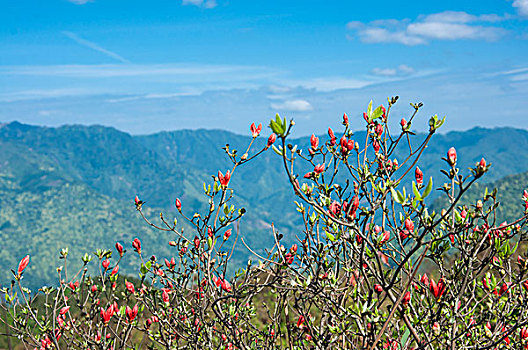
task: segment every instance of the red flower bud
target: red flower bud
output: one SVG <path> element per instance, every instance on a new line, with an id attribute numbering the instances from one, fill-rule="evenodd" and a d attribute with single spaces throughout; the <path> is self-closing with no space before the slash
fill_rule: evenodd
<path id="1" fill-rule="evenodd" d="M 403 130 L 404 128 L 405 130 L 405 128 L 407 124 L 407 122 L 403 117 L 400 122 L 400 124 Z"/>
<path id="2" fill-rule="evenodd" d="M 297 327 L 300 328 L 302 327 L 305 321 L 305 319 L 303 315 L 300 315 L 297 322 Z"/>
<path id="3" fill-rule="evenodd" d="M 348 126 L 349 122 L 348 117 L 346 114 L 347 113 L 344 113 L 343 118 L 343 125 Z"/>
<path id="4" fill-rule="evenodd" d="M 409 303 L 411 299 L 411 292 L 409 291 L 407 291 L 404 296 L 402 300 L 402 304 L 405 305 L 409 304 Z"/>
<path id="5" fill-rule="evenodd" d="M 330 143 L 333 147 L 336 143 L 336 138 L 334 133 L 332 129 L 330 128 L 328 128 L 328 134 L 330 138 Z"/>
<path id="6" fill-rule="evenodd" d="M 116 242 L 115 247 L 118 252 L 120 256 L 123 256 L 124 250 L 123 251 L 123 246 L 118 242 Z"/>
<path id="7" fill-rule="evenodd" d="M 140 200 L 138 196 L 136 194 L 135 199 L 135 204 L 138 205 L 139 205 L 141 201 Z"/>
<path id="8" fill-rule="evenodd" d="M 325 169 L 325 168 L 324 164 L 320 164 L 316 166 L 315 165 L 314 172 L 317 174 L 321 174 Z"/>
<path id="9" fill-rule="evenodd" d="M 110 261 L 107 259 L 106 259 L 102 261 L 102 265 L 105 270 L 107 270 L 110 264 Z"/>
<path id="10" fill-rule="evenodd" d="M 131 282 L 125 281 L 125 286 L 128 292 L 132 294 L 136 293 L 135 292 L 135 289 L 133 284 Z"/>
<path id="11" fill-rule="evenodd" d="M 423 284 L 427 286 L 428 284 L 429 286 L 429 279 L 427 275 L 427 274 L 424 273 L 421 278 L 420 280 Z"/>
<path id="12" fill-rule="evenodd" d="M 390 239 L 390 233 L 388 231 L 384 231 L 382 235 L 382 238 L 380 243 L 382 244 L 386 242 Z"/>
<path id="13" fill-rule="evenodd" d="M 137 238 L 135 238 L 132 243 L 132 245 L 135 251 L 139 254 L 141 254 L 141 243 L 139 239 Z"/>
<path id="14" fill-rule="evenodd" d="M 376 139 L 374 139 L 372 143 L 374 149 L 376 153 L 380 150 L 380 144 L 378 140 Z"/>
<path id="15" fill-rule="evenodd" d="M 486 168 L 486 162 L 484 158 L 481 158 L 481 159 L 479 163 L 479 167 L 482 169 Z"/>
<path id="16" fill-rule="evenodd" d="M 312 133 L 310 140 L 311 146 L 313 150 L 314 148 L 314 150 L 318 148 L 319 142 L 319 138 L 317 137 L 313 134 Z"/>
<path id="17" fill-rule="evenodd" d="M 119 269 L 119 265 L 116 265 L 113 269 L 111 273 L 111 275 L 116 275 L 118 273 Z"/>
<path id="18" fill-rule="evenodd" d="M 375 131 L 380 138 L 383 132 L 383 125 L 379 124 L 377 124 L 375 130 Z"/>
<path id="19" fill-rule="evenodd" d="M 422 185 L 423 183 L 423 173 L 418 166 L 417 168 L 416 166 L 415 172 L 415 176 L 416 182 L 418 185 Z"/>
<path id="20" fill-rule="evenodd" d="M 414 225 L 413 221 L 409 218 L 406 218 L 405 223 L 405 228 L 410 232 L 414 232 Z"/>
<path id="21" fill-rule="evenodd" d="M 176 198 L 175 202 L 175 206 L 179 212 L 180 211 L 181 211 L 182 204 L 181 203 L 180 199 L 178 198 Z"/>
<path id="22" fill-rule="evenodd" d="M 195 242 L 193 242 L 196 249 L 198 249 L 200 245 L 200 239 L 196 236 L 195 235 L 194 241 Z"/>
<path id="23" fill-rule="evenodd" d="M 59 312 L 60 315 L 63 315 L 67 313 L 70 308 L 70 306 L 64 306 L 66 307 L 62 307 Z"/>
<path id="24" fill-rule="evenodd" d="M 30 256 L 28 255 L 27 254 L 24 258 L 23 257 L 19 263 L 17 271 L 17 276 L 20 277 L 24 270 L 28 265 L 30 260 Z"/>
<path id="25" fill-rule="evenodd" d="M 454 147 L 452 147 L 448 150 L 447 154 L 447 158 L 450 165 L 455 165 L 457 160 L 457 155 L 456 151 Z"/>
<path id="26" fill-rule="evenodd" d="M 259 124 L 257 128 L 255 125 L 255 123 L 252 123 L 250 127 L 251 133 L 252 133 L 252 137 L 254 138 L 258 137 L 262 129 L 262 124 Z"/>
<path id="27" fill-rule="evenodd" d="M 377 293 L 381 293 L 383 290 L 382 286 L 380 284 L 376 284 L 374 285 L 374 289 Z"/>
<path id="28" fill-rule="evenodd" d="M 521 330 L 520 335 L 522 339 L 527 339 L 528 337 L 528 329 L 527 327 L 523 327 Z"/>
<path id="29" fill-rule="evenodd" d="M 228 229 L 224 234 L 223 239 L 225 240 L 229 239 L 230 236 L 232 232 L 232 229 Z"/>
<path id="30" fill-rule="evenodd" d="M 269 137 L 267 143 L 267 148 L 271 147 L 271 146 L 276 140 L 276 134 L 272 133 Z"/>

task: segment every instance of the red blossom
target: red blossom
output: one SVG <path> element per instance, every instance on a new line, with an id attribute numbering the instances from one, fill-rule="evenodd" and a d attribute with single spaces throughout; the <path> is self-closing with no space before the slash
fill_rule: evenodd
<path id="1" fill-rule="evenodd" d="M 132 322 L 136 317 L 138 313 L 138 304 L 134 304 L 136 305 L 132 308 L 131 309 L 128 305 L 126 308 L 126 315 L 128 319 L 129 322 Z"/>
<path id="2" fill-rule="evenodd" d="M 442 278 L 438 281 L 438 285 L 432 278 L 430 281 L 430 289 L 436 299 L 440 298 L 444 293 L 446 289 L 446 286 L 444 281 Z"/>
<path id="3" fill-rule="evenodd" d="M 228 240 L 231 235 L 232 231 L 232 229 L 227 229 L 223 236 L 224 241 L 225 240 Z"/>
<path id="4" fill-rule="evenodd" d="M 224 188 L 228 186 L 230 180 L 231 174 L 229 170 L 227 170 L 224 176 L 221 171 L 218 171 L 218 176 L 220 183 Z"/>
<path id="5" fill-rule="evenodd" d="M 314 171 L 317 174 L 321 174 L 325 169 L 325 168 L 324 164 L 320 164 L 315 166 Z"/>
<path id="6" fill-rule="evenodd" d="M 250 127 L 250 130 L 252 134 L 253 139 L 254 138 L 258 137 L 262 129 L 262 124 L 259 124 L 258 127 L 254 125 L 256 124 L 254 123 L 252 123 Z"/>

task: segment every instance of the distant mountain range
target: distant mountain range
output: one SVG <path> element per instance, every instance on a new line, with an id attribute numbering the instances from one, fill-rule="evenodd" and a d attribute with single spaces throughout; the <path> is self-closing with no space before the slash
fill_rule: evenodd
<path id="1" fill-rule="evenodd" d="M 173 256 L 176 252 L 166 243 L 174 237 L 149 228 L 135 211 L 133 199 L 136 194 L 146 201 L 145 210 L 155 221 L 161 210 L 167 217 L 178 216 L 173 206 L 175 197 L 181 198 L 184 211 L 191 214 L 206 207 L 202 187 L 219 170 L 226 171 L 231 165 L 221 148 L 227 143 L 242 154 L 251 138 L 220 130 L 182 130 L 143 136 L 133 136 L 109 127 L 76 125 L 51 128 L 12 123 L 0 125 L 0 238 L 3 243 L 0 248 L 1 285 L 10 282 L 9 272 L 25 254 L 31 254 L 33 260 L 25 275 L 32 286 L 55 283 L 59 248 L 68 247 L 75 267 L 81 255 L 99 248 L 112 248 L 116 241 L 121 241 L 132 251 L 130 244 L 134 237 L 140 237 L 146 254 L 155 253 L 161 258 Z M 522 195 L 522 188 L 527 186 L 528 175 L 503 177 L 528 171 L 528 152 L 520 152 L 528 148 L 528 131 L 509 128 L 486 129 L 476 128 L 468 131 L 435 135 L 419 164 L 426 178 L 433 176 L 436 188 L 444 182 L 439 171 L 444 165 L 440 159 L 452 145 L 457 149 L 460 167 L 464 171 L 483 157 L 494 165 L 481 182 L 498 181 L 492 184 Z M 293 204 L 294 196 L 288 185 L 279 157 L 271 150 L 237 170 L 231 184 L 235 191 L 237 205 L 246 207 L 248 213 L 241 223 L 241 233 L 254 248 L 261 251 L 272 242 L 269 227 L 272 221 L 287 237 L 302 236 L 300 221 Z M 135 274 L 138 264 L 134 257 L 128 257 L 122 264 L 123 272 Z M 233 258 L 241 264 L 250 255 L 246 248 L 239 244 Z M 305 148 L 309 145 L 308 137 L 289 141 Z M 358 142 L 366 137 L 362 131 L 353 136 Z M 266 137 L 257 139 L 257 150 L 266 142 Z M 403 146 L 398 157 L 401 161 L 406 150 Z M 300 167 L 299 173 L 303 175 L 307 167 Z"/>

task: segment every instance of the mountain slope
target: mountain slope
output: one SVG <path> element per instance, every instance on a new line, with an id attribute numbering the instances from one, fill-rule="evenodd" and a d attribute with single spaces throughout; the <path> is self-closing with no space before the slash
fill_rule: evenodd
<path id="1" fill-rule="evenodd" d="M 191 216 L 206 206 L 201 186 L 220 170 L 224 172 L 232 166 L 221 148 L 227 143 L 241 155 L 252 138 L 218 130 L 183 130 L 143 136 L 132 136 L 114 129 L 98 126 L 67 126 L 56 128 L 29 126 L 14 122 L 0 126 L 0 235 L 4 243 L 0 249 L 0 268 L 7 272 L 9 268 L 14 268 L 21 257 L 28 253 L 32 255 L 33 262 L 27 276 L 33 286 L 55 282 L 54 268 L 61 262 L 57 259 L 60 248 L 69 247 L 73 257 L 101 248 L 111 248 L 116 241 L 122 241 L 131 251 L 130 242 L 135 237 L 140 237 L 147 252 L 155 252 L 162 258 L 174 253 L 166 243 L 173 238 L 148 227 L 135 212 L 132 199 L 137 194 L 146 201 L 145 210 L 155 219 L 162 210 L 167 217 L 177 216 L 173 206 L 174 197 L 182 198 L 183 210 Z M 290 239 L 296 235 L 301 236 L 298 214 L 293 207 L 294 194 L 289 186 L 279 157 L 271 151 L 267 151 L 257 159 L 237 169 L 230 185 L 235 191 L 235 203 L 246 208 L 247 212 L 240 225 L 241 232 L 253 248 L 260 251 L 271 244 L 269 226 L 272 222 Z M 483 156 L 494 165 L 480 182 L 487 182 L 528 170 L 528 153 L 515 151 L 528 146 L 528 131 L 509 128 L 491 129 L 477 128 L 468 131 L 434 135 L 419 164 L 426 178 L 433 175 L 436 188 L 444 181 L 440 172 L 445 165 L 440 159 L 452 145 L 456 147 L 459 155 L 459 167 L 465 171 Z M 239 244 L 234 255 L 235 262 L 243 263 L 249 254 L 246 248 Z M 130 257 L 121 267 L 128 273 L 135 273 L 136 261 Z M 289 140 L 306 150 L 309 144 L 309 138 Z M 255 150 L 260 149 L 267 140 L 263 136 L 255 141 Z M 396 156 L 402 162 L 407 146 L 402 144 Z M 360 143 L 366 137 L 362 131 L 352 137 Z M 311 169 L 304 165 L 296 169 L 300 175 Z M 8 283 L 10 275 L 2 274 L 0 283 Z M 195 234 L 185 228 L 189 235 Z M 321 142 L 328 138 L 322 135 Z"/>

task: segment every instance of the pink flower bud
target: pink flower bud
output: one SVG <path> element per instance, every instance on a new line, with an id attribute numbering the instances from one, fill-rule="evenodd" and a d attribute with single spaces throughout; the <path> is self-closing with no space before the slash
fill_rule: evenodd
<path id="1" fill-rule="evenodd" d="M 452 147 L 448 150 L 447 154 L 447 158 L 450 165 L 455 165 L 457 160 L 457 155 L 456 151 L 454 147 Z"/>
<path id="2" fill-rule="evenodd" d="M 178 198 L 176 198 L 175 202 L 175 206 L 179 212 L 180 211 L 181 211 L 182 204 L 181 203 L 180 199 Z"/>
<path id="3" fill-rule="evenodd" d="M 404 128 L 405 130 L 405 128 L 407 124 L 407 120 L 406 122 L 405 118 L 402 118 L 400 122 L 400 124 L 403 130 Z"/>

